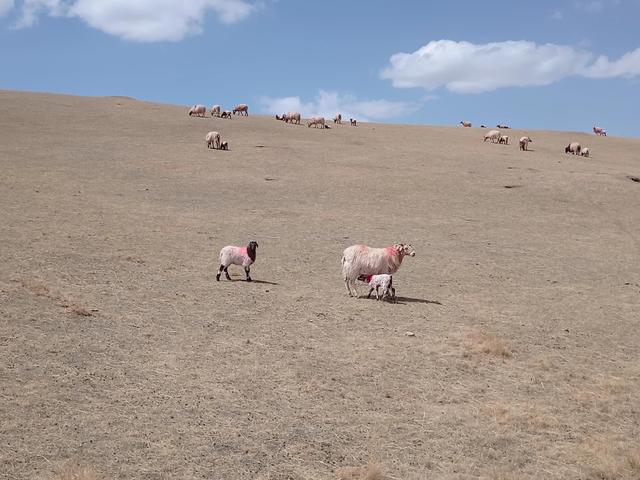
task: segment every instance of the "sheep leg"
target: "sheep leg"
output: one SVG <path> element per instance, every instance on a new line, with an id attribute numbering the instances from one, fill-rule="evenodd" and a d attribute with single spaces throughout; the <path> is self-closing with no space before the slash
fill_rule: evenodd
<path id="1" fill-rule="evenodd" d="M 347 290 L 349 296 L 352 296 L 352 293 L 349 285 L 349 281 L 346 277 L 344 280 L 345 286 Z"/>
<path id="2" fill-rule="evenodd" d="M 356 284 L 355 285 L 355 280 L 350 280 L 350 288 L 352 288 L 353 295 L 355 298 L 359 298 L 359 295 Z"/>
<path id="3" fill-rule="evenodd" d="M 221 264 L 218 270 L 218 273 L 216 275 L 216 281 L 219 281 L 222 273 L 225 269 L 226 268 L 222 265 Z"/>
<path id="4" fill-rule="evenodd" d="M 246 280 L 247 282 L 251 282 L 252 280 L 250 276 L 250 267 L 246 267 L 244 268 L 246 276 Z"/>
<path id="5" fill-rule="evenodd" d="M 228 266 L 224 268 L 224 272 L 227 279 L 227 280 L 231 280 L 231 278 L 228 272 Z"/>
<path id="6" fill-rule="evenodd" d="M 394 303 L 397 303 L 395 288 L 393 287 L 391 287 L 391 294 Z"/>
<path id="7" fill-rule="evenodd" d="M 375 290 L 376 292 L 376 300 L 378 301 L 380 300 L 379 291 L 379 286 L 376 286 Z"/>
<path id="8" fill-rule="evenodd" d="M 370 289 L 368 293 L 367 298 L 370 298 L 372 291 L 373 293 L 374 288 L 372 287 L 370 287 Z"/>

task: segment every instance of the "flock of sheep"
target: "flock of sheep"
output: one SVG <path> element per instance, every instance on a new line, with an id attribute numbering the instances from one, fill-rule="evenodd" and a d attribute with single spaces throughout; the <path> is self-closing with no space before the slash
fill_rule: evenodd
<path id="1" fill-rule="evenodd" d="M 509 145 L 509 137 L 498 130 L 489 130 L 484 137 L 484 141 L 490 140 L 493 143 Z M 590 157 L 590 149 L 587 147 L 582 147 L 579 142 L 572 142 L 565 147 L 565 153 L 572 153 L 575 155 L 580 155 L 586 157 Z M 519 139 L 519 149 L 527 152 L 529 143 L 534 142 L 529 136 L 524 136 Z M 594 126 L 593 129 L 594 134 L 601 136 L 607 136 L 606 130 L 601 127 Z M 471 122 L 466 121 L 462 121 L 459 123 L 465 127 L 470 127 L 472 126 Z M 511 127 L 499 124 L 496 128 L 508 129 Z M 484 124 L 480 127 L 484 128 Z"/>
<path id="2" fill-rule="evenodd" d="M 415 251 L 411 245 L 398 243 L 388 247 L 376 248 L 363 245 L 355 245 L 345 248 L 342 257 L 342 274 L 345 286 L 349 296 L 359 297 L 356 280 L 369 285 L 368 299 L 375 289 L 377 300 L 395 300 L 396 298 L 392 275 L 399 269 L 405 256 L 415 256 Z M 219 266 L 216 276 L 218 282 L 223 272 L 228 280 L 232 280 L 227 269 L 232 265 L 243 266 L 247 282 L 251 282 L 250 268 L 256 260 L 258 244 L 253 240 L 245 247 L 229 245 L 222 248 L 219 254 Z M 248 116 L 248 104 L 237 104 L 232 111 L 224 110 L 217 104 L 210 109 L 211 116 L 230 119 L 233 114 Z M 207 147 L 228 150 L 228 141 L 222 141 L 220 132 L 212 131 L 205 136 Z M 498 130 L 491 130 L 484 135 L 484 141 L 508 145 L 509 137 Z M 565 147 L 565 153 L 590 157 L 589 148 L 583 147 L 577 142 L 573 142 Z M 300 112 L 290 112 L 274 116 L 278 121 L 300 125 L 301 117 Z M 323 117 L 311 117 L 307 123 L 307 127 L 329 128 Z M 188 111 L 189 116 L 206 117 L 206 107 L 202 105 L 194 105 Z M 524 136 L 519 139 L 519 149 L 527 152 L 529 143 L 533 142 L 530 137 Z M 603 128 L 593 126 L 593 132 L 597 135 L 607 136 Z M 342 116 L 338 113 L 333 119 L 335 124 L 342 124 Z M 463 127 L 472 127 L 471 122 L 461 121 Z M 509 126 L 499 124 L 497 128 L 509 130 Z M 350 119 L 351 126 L 357 126 L 356 120 Z"/>

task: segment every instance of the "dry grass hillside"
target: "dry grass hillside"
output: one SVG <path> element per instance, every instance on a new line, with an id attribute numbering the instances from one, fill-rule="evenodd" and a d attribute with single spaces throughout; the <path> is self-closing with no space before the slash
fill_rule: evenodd
<path id="1" fill-rule="evenodd" d="M 629 480 L 640 478 L 640 184 L 628 177 L 640 177 L 640 140 L 548 131 L 509 131 L 512 143 L 524 133 L 533 137 L 532 151 L 482 142 L 483 129 L 366 124 L 322 130 L 290 125 L 257 115 L 229 120 L 187 117 L 187 108 L 147 103 L 127 98 L 92 98 L 0 91 L 0 201 L 2 205 L 0 296 L 0 478 L 16 480 L 173 479 L 350 480 L 497 479 Z M 382 246 L 397 242 L 412 243 L 418 255 L 407 259 L 394 279 L 399 303 L 348 298 L 340 275 L 341 250 L 354 243 Z M 218 249 L 227 244 L 244 245 L 253 238 L 260 244 L 250 283 L 242 282 L 242 270 L 231 267 L 234 282 L 215 281 Z M 231 143 L 229 152 L 207 150 L 203 137 L 216 129 Z M 590 147 L 591 159 L 564 155 L 564 145 L 575 139 Z"/>

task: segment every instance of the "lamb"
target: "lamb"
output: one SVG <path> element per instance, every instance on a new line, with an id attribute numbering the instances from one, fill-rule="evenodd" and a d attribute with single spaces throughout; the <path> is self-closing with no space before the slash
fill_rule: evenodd
<path id="1" fill-rule="evenodd" d="M 220 118 L 226 118 L 231 119 L 232 113 L 231 111 L 227 110 L 221 112 Z"/>
<path id="2" fill-rule="evenodd" d="M 565 153 L 572 153 L 575 155 L 580 155 L 581 151 L 581 147 L 580 143 L 576 142 L 571 143 L 565 147 Z"/>
<path id="3" fill-rule="evenodd" d="M 233 112 L 234 116 L 237 112 L 238 114 L 239 115 L 243 115 L 248 116 L 248 105 L 244 104 L 239 104 L 234 107 Z"/>
<path id="4" fill-rule="evenodd" d="M 484 139 L 485 143 L 489 138 L 493 144 L 494 143 L 500 139 L 501 135 L 499 131 L 497 130 L 492 130 L 485 134 Z"/>
<path id="5" fill-rule="evenodd" d="M 219 150 L 220 146 L 221 138 L 219 132 L 213 131 L 212 131 L 208 133 L 207 134 L 205 138 L 207 144 L 207 148 L 218 148 Z"/>
<path id="6" fill-rule="evenodd" d="M 228 141 L 223 141 L 220 145 L 220 149 L 224 150 L 228 150 L 229 148 Z"/>
<path id="7" fill-rule="evenodd" d="M 256 249 L 259 247 L 256 241 L 250 241 L 247 247 L 230 246 L 226 246 L 221 249 L 219 256 L 220 262 L 220 266 L 216 275 L 216 279 L 218 282 L 223 271 L 225 273 L 227 280 L 232 280 L 228 272 L 228 267 L 231 265 L 239 265 L 244 267 L 247 282 L 251 282 L 252 280 L 250 276 L 250 266 L 256 261 Z"/>
<path id="8" fill-rule="evenodd" d="M 415 251 L 411 245 L 407 244 L 394 244 L 394 245 L 382 248 L 375 248 L 364 245 L 355 245 L 348 247 L 344 250 L 341 262 L 342 264 L 342 273 L 345 285 L 349 295 L 358 298 L 358 291 L 355 283 L 359 276 L 364 275 L 393 274 L 398 270 L 402 263 L 403 259 L 406 255 L 415 256 Z"/>
<path id="9" fill-rule="evenodd" d="M 526 136 L 524 136 L 520 138 L 519 143 L 520 150 L 527 151 L 528 149 L 528 144 L 532 142 L 532 138 L 531 140 L 530 137 Z"/>
<path id="10" fill-rule="evenodd" d="M 340 113 L 339 113 L 333 118 L 334 123 L 339 124 L 341 124 L 342 117 Z"/>
<path id="11" fill-rule="evenodd" d="M 306 123 L 309 128 L 312 124 L 316 129 L 318 125 L 321 125 L 321 128 L 325 129 L 325 121 L 324 117 L 313 117 Z"/>
<path id="12" fill-rule="evenodd" d="M 372 292 L 375 290 L 376 294 L 376 300 L 380 300 L 379 289 L 382 289 L 382 300 L 388 297 L 396 301 L 395 289 L 393 286 L 393 277 L 389 274 L 380 274 L 378 275 L 362 275 L 358 277 L 358 280 L 362 281 L 368 284 L 370 288 L 367 298 L 370 298 Z"/>
<path id="13" fill-rule="evenodd" d="M 499 142 L 500 144 L 504 144 L 508 145 L 508 142 L 509 138 L 510 137 L 501 135 L 500 139 L 499 137 Z"/>
<path id="14" fill-rule="evenodd" d="M 288 112 L 287 114 L 283 115 L 283 120 L 287 123 L 291 122 L 299 125 L 301 120 L 301 117 L 300 113 L 296 112 Z"/>
<path id="15" fill-rule="evenodd" d="M 607 136 L 606 130 L 604 128 L 596 126 L 594 126 L 593 129 L 594 134 L 602 136 Z"/>
<path id="16" fill-rule="evenodd" d="M 357 121 L 354 119 L 350 118 L 350 125 L 353 126 L 357 126 Z"/>
<path id="17" fill-rule="evenodd" d="M 280 120 L 281 121 L 285 119 L 285 115 L 287 114 L 283 114 L 282 116 L 279 116 L 277 113 L 275 116 L 276 120 Z"/>
<path id="18" fill-rule="evenodd" d="M 211 108 L 211 116 L 215 116 L 219 118 L 221 109 L 220 105 L 213 105 Z"/>
<path id="19" fill-rule="evenodd" d="M 463 127 L 472 127 L 472 123 L 469 121 L 463 121 L 459 122 Z"/>
<path id="20" fill-rule="evenodd" d="M 198 105 L 193 105 L 188 112 L 189 116 L 195 115 L 197 116 L 204 117 L 206 112 L 206 108 L 204 105 L 196 104 Z"/>
<path id="21" fill-rule="evenodd" d="M 590 151 L 588 147 L 583 147 L 581 150 L 581 156 L 588 157 L 590 157 Z"/>

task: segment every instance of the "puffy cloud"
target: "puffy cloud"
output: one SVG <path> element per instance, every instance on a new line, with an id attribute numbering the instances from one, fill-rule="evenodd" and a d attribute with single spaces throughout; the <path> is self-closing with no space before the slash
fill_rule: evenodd
<path id="1" fill-rule="evenodd" d="M 223 23 L 233 23 L 241 21 L 256 9 L 256 4 L 243 0 L 90 0 L 24 0 L 21 10 L 21 16 L 18 22 L 18 27 L 26 27 L 34 25 L 40 15 L 61 16 L 79 18 L 90 26 L 106 33 L 130 40 L 147 42 L 162 41 L 177 41 L 191 34 L 196 34 L 202 31 L 204 18 L 207 11 L 212 10 Z"/>
<path id="2" fill-rule="evenodd" d="M 380 100 L 366 100 L 362 101 L 351 95 L 341 95 L 337 93 L 320 90 L 317 96 L 309 102 L 304 102 L 297 96 L 273 98 L 269 97 L 262 97 L 260 101 L 263 113 L 280 114 L 290 111 L 300 112 L 304 117 L 317 116 L 323 116 L 331 119 L 338 112 L 342 114 L 343 118 L 355 118 L 360 121 L 383 120 L 402 116 L 420 109 L 421 103 L 412 103 L 379 99 Z"/>
<path id="3" fill-rule="evenodd" d="M 620 60 L 612 62 L 606 57 L 600 57 L 594 62 L 592 53 L 569 46 L 550 44 L 539 45 L 526 41 L 511 41 L 477 44 L 447 40 L 431 41 L 415 52 L 394 54 L 390 59 L 390 66 L 381 73 L 382 77 L 392 81 L 393 86 L 401 88 L 421 87 L 429 91 L 442 87 L 457 93 L 480 93 L 506 87 L 548 85 L 570 76 L 578 75 L 593 78 L 620 77 L 631 77 L 639 74 L 638 56 L 639 50 L 624 55 Z"/>
<path id="4" fill-rule="evenodd" d="M 0 17 L 3 16 L 11 10 L 14 6 L 14 0 L 0 0 Z"/>

